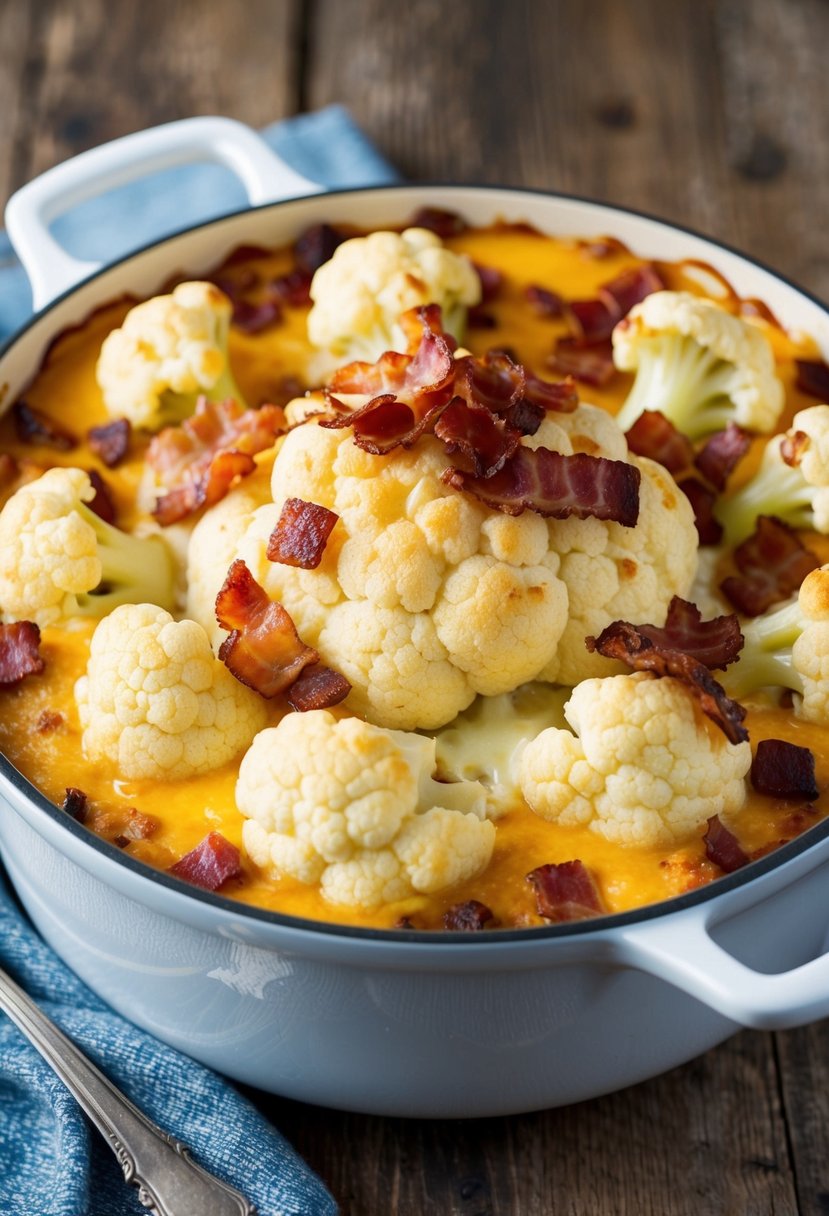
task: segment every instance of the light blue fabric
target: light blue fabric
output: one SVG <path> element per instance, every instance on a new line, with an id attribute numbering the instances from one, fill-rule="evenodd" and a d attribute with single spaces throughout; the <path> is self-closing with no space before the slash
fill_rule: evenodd
<path id="1" fill-rule="evenodd" d="M 328 1192 L 277 1132 L 226 1082 L 122 1020 L 92 994 L 37 936 L 0 878 L 0 963 L 144 1111 L 190 1146 L 200 1162 L 244 1191 L 264 1216 L 333 1216 L 337 1207 Z M 85 1121 L 73 1099 L 11 1023 L 0 1014 L 0 1211 L 3 1216 L 114 1216 L 143 1213 L 134 1189 L 126 1186 L 114 1157 Z M 55 226 L 60 238 L 76 256 L 105 260 L 189 225 L 245 205 L 241 189 L 231 174 L 210 165 L 169 171 L 76 209 Z M 267 127 L 265 137 L 280 155 L 304 176 L 333 188 L 391 182 L 399 179 L 339 106 Z M 0 232 L 0 340 L 24 323 L 32 308 L 27 284 L 4 233 Z"/>
<path id="2" fill-rule="evenodd" d="M 216 165 L 204 164 L 169 170 L 104 195 L 73 210 L 54 224 L 55 235 L 71 254 L 84 260 L 110 261 L 153 240 L 247 205 L 242 185 L 230 171 Z M 401 179 L 370 143 L 341 106 L 331 107 L 273 124 L 261 133 L 279 155 L 302 175 L 331 189 L 391 183 Z M 31 313 L 31 296 L 27 279 L 12 250 L 6 233 L 0 230 L 0 344 L 22 325 Z"/>

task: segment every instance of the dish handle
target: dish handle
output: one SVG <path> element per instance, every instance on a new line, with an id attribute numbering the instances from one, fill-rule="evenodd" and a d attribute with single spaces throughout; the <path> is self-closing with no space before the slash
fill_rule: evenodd
<path id="1" fill-rule="evenodd" d="M 9 238 L 31 282 L 35 310 L 39 310 L 62 293 L 99 270 L 102 264 L 75 259 L 60 246 L 49 227 L 61 214 L 94 197 L 146 175 L 204 160 L 225 165 L 241 179 L 251 206 L 320 192 L 322 187 L 299 175 L 277 156 L 257 133 L 238 121 L 223 117 L 195 117 L 136 132 L 85 152 L 50 169 L 18 190 L 7 203 L 5 218 Z"/>
<path id="2" fill-rule="evenodd" d="M 619 961 L 665 980 L 736 1023 L 756 1029 L 781 1030 L 804 1025 L 829 1015 L 829 952 L 791 970 L 770 974 L 757 971 L 738 960 L 711 937 L 709 930 L 711 918 L 703 908 L 691 910 L 635 926 L 622 932 L 616 943 Z"/>

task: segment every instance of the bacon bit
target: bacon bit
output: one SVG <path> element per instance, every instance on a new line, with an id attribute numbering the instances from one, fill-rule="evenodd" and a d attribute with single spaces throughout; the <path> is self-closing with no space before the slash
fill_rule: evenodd
<path id="1" fill-rule="evenodd" d="M 748 739 L 748 733 L 742 723 L 747 713 L 739 703 L 730 699 L 705 665 L 691 655 L 659 645 L 638 627 L 624 621 L 614 621 L 597 637 L 588 637 L 584 640 L 588 650 L 625 663 L 635 671 L 651 671 L 657 678 L 672 677 L 682 682 L 698 702 L 702 711 L 723 731 L 729 741 L 736 744 Z"/>
<path id="2" fill-rule="evenodd" d="M 44 709 L 40 714 L 35 724 L 35 729 L 38 733 L 45 734 L 50 733 L 60 728 L 63 724 L 64 720 L 63 716 L 60 712 L 48 709 Z"/>
<path id="3" fill-rule="evenodd" d="M 766 739 L 759 743 L 751 766 L 751 782 L 758 793 L 781 799 L 794 799 L 810 801 L 818 797 L 819 793 L 815 773 L 815 758 L 811 750 L 779 739 Z"/>
<path id="4" fill-rule="evenodd" d="M 170 868 L 169 873 L 205 890 L 216 891 L 229 879 L 240 875 L 242 871 L 240 851 L 217 831 L 211 831 L 196 847 L 184 856 Z"/>
<path id="5" fill-rule="evenodd" d="M 713 509 L 716 498 L 716 493 L 695 477 L 687 477 L 678 482 L 678 488 L 688 497 L 694 512 L 695 524 L 701 546 L 718 544 L 722 538 L 723 530 L 721 525 L 714 515 Z"/>
<path id="6" fill-rule="evenodd" d="M 319 566 L 329 537 L 340 515 L 323 506 L 296 498 L 290 498 L 285 501 L 278 521 L 268 541 L 267 556 L 270 561 L 304 569 L 314 569 Z"/>
<path id="7" fill-rule="evenodd" d="M 254 244 L 243 244 L 236 247 L 225 260 L 223 263 L 223 269 L 228 269 L 251 261 L 260 259 L 269 255 L 273 251 L 263 246 Z"/>
<path id="8" fill-rule="evenodd" d="M 622 316 L 612 299 L 591 298 L 587 299 L 570 301 L 567 306 L 568 314 L 575 340 L 581 346 L 592 346 L 604 343 L 610 339 L 613 329 Z"/>
<path id="9" fill-rule="evenodd" d="M 141 839 L 146 839 L 155 834 L 161 825 L 160 820 L 153 816 L 147 815 L 137 810 L 137 808 L 131 807 L 128 811 L 128 818 L 122 832 L 114 841 L 119 847 L 124 847 L 131 842 Z"/>
<path id="10" fill-rule="evenodd" d="M 695 458 L 694 463 L 703 476 L 719 491 L 724 490 L 730 474 L 749 449 L 751 442 L 749 435 L 735 423 L 731 422 L 726 429 L 715 434 L 709 439 Z"/>
<path id="11" fill-rule="evenodd" d="M 562 413 L 571 413 L 575 411 L 579 401 L 578 392 L 572 378 L 568 376 L 563 380 L 552 382 L 540 379 L 525 369 L 524 401 L 551 411 Z"/>
<path id="12" fill-rule="evenodd" d="M 816 554 L 803 545 L 796 533 L 784 522 L 772 516 L 760 516 L 754 533 L 733 551 L 733 559 L 742 577 L 730 575 L 720 585 L 723 593 L 738 610 L 747 616 L 757 616 L 763 613 L 773 604 L 784 600 L 796 592 L 808 574 L 821 565 Z"/>
<path id="13" fill-rule="evenodd" d="M 252 267 L 243 266 L 237 271 L 229 275 L 219 274 L 212 277 L 210 281 L 228 296 L 231 302 L 235 303 L 243 298 L 244 294 L 257 288 L 260 284 L 260 277 Z"/>
<path id="14" fill-rule="evenodd" d="M 346 238 L 342 232 L 327 223 L 321 223 L 312 226 L 302 233 L 293 246 L 294 257 L 297 267 L 308 275 L 313 276 L 317 269 L 330 259 L 338 247 Z"/>
<path id="15" fill-rule="evenodd" d="M 571 301 L 568 305 L 568 314 L 574 329 L 576 339 L 583 345 L 596 345 L 609 339 L 616 324 L 629 313 L 632 308 L 653 293 L 664 289 L 665 282 L 652 263 L 626 269 L 600 287 L 596 298 Z"/>
<path id="16" fill-rule="evenodd" d="M 642 302 L 648 295 L 665 289 L 666 284 L 656 267 L 651 263 L 626 269 L 599 289 L 600 298 L 607 300 L 608 297 L 613 300 L 619 312 L 619 318 L 626 316 L 635 305 Z"/>
<path id="17" fill-rule="evenodd" d="M 502 272 L 492 267 L 485 266 L 473 261 L 473 266 L 480 280 L 482 297 L 481 302 L 486 304 L 499 294 L 504 282 L 504 276 Z"/>
<path id="18" fill-rule="evenodd" d="M 591 918 L 604 912 L 599 890 L 591 873 L 579 859 L 567 862 L 542 865 L 527 875 L 527 880 L 535 888 L 537 908 L 540 915 L 553 922 L 565 922 Z"/>
<path id="19" fill-rule="evenodd" d="M 81 824 L 85 822 L 88 812 L 88 797 L 86 793 L 77 787 L 66 787 L 65 796 L 61 808 L 76 821 Z"/>
<path id="20" fill-rule="evenodd" d="M 287 693 L 287 701 L 296 712 L 303 712 L 332 707 L 345 699 L 351 690 L 351 684 L 343 675 L 321 664 L 315 664 L 302 671 Z"/>
<path id="21" fill-rule="evenodd" d="M 597 260 L 602 260 L 613 254 L 630 252 L 627 247 L 620 239 L 610 236 L 604 236 L 592 239 L 578 239 L 576 244 L 580 252 L 586 257 Z"/>
<path id="22" fill-rule="evenodd" d="M 74 449 L 78 444 L 78 440 L 72 433 L 55 422 L 46 414 L 22 401 L 17 401 L 12 408 L 16 432 L 19 440 L 28 444 L 45 446 L 56 450 L 67 451 Z"/>
<path id="23" fill-rule="evenodd" d="M 497 926 L 497 922 L 491 909 L 484 904 L 474 899 L 450 906 L 445 912 L 443 918 L 443 927 L 450 931 L 476 932 Z"/>
<path id="24" fill-rule="evenodd" d="M 0 687 L 16 684 L 29 675 L 39 674 L 45 669 L 45 663 L 39 653 L 40 633 L 39 627 L 35 623 L 28 621 L 20 621 L 0 625 Z"/>
<path id="25" fill-rule="evenodd" d="M 515 362 L 504 352 L 487 353 L 481 358 L 466 356 L 454 361 L 454 394 L 463 398 L 468 404 L 481 406 L 495 413 L 504 414 L 525 395 L 526 375 L 524 368 Z"/>
<path id="26" fill-rule="evenodd" d="M 92 452 L 109 468 L 115 467 L 122 462 L 128 451 L 131 438 L 131 424 L 127 418 L 119 418 L 107 424 L 89 428 L 87 435 L 88 444 Z"/>
<path id="27" fill-rule="evenodd" d="M 824 402 L 829 401 L 829 365 L 821 360 L 804 360 L 796 359 L 795 363 L 797 371 L 796 386 L 799 390 Z"/>
<path id="28" fill-rule="evenodd" d="M 422 326 L 416 353 L 412 355 L 391 351 L 384 353 L 376 363 L 354 362 L 336 370 L 328 382 L 328 393 L 365 393 L 374 396 L 392 394 L 407 405 L 432 404 L 434 396 L 449 388 L 456 371 L 451 347 L 444 336 L 431 328 L 431 314 L 426 310 L 413 310 L 417 316 L 407 320 L 404 332 L 410 333 L 414 321 Z"/>
<path id="29" fill-rule="evenodd" d="M 95 492 L 93 498 L 85 504 L 89 509 L 106 523 L 114 526 L 117 516 L 117 511 L 112 497 L 110 488 L 98 470 L 88 468 L 87 472 L 92 487 Z"/>
<path id="30" fill-rule="evenodd" d="M 216 601 L 216 615 L 220 626 L 231 631 L 221 645 L 219 657 L 237 679 L 269 699 L 286 690 L 295 682 L 303 668 L 319 661 L 319 654 L 300 640 L 291 617 L 280 603 L 272 601 L 251 574 L 244 561 L 238 559 L 233 562 Z"/>
<path id="31" fill-rule="evenodd" d="M 520 440 L 520 432 L 509 427 L 489 409 L 475 403 L 469 404 L 460 397 L 455 397 L 441 412 L 434 426 L 434 433 L 445 445 L 448 454 L 456 458 L 460 455 L 462 468 L 458 471 L 475 479 L 490 479 L 517 450 Z"/>
<path id="32" fill-rule="evenodd" d="M 285 428 L 284 413 L 280 407 L 267 404 L 258 409 L 245 409 L 232 399 L 216 404 L 201 397 L 194 415 L 178 426 L 167 427 L 154 437 L 147 452 L 146 460 L 169 490 L 156 503 L 153 514 L 163 526 L 179 521 L 205 505 L 213 505 L 225 496 L 235 479 L 252 473 L 255 468 L 254 454 L 271 446 Z"/>
<path id="33" fill-rule="evenodd" d="M 467 326 L 472 329 L 493 329 L 497 327 L 497 318 L 491 313 L 476 305 L 469 308 L 467 312 Z"/>
<path id="34" fill-rule="evenodd" d="M 232 318 L 233 325 L 247 334 L 256 334 L 282 321 L 282 310 L 278 301 L 274 298 L 267 297 L 261 301 L 239 300 L 234 303 Z"/>
<path id="35" fill-rule="evenodd" d="M 546 415 L 546 410 L 542 405 L 533 403 L 525 397 L 507 410 L 504 417 L 507 426 L 516 431 L 519 435 L 526 436 L 534 435 L 538 430 Z"/>
<path id="36" fill-rule="evenodd" d="M 707 830 L 703 837 L 707 858 L 726 873 L 731 873 L 747 865 L 750 859 L 734 835 L 722 822 L 717 814 L 707 819 Z"/>
<path id="37" fill-rule="evenodd" d="M 443 327 L 441 306 L 433 303 L 412 308 L 401 314 L 398 319 L 398 325 L 407 339 L 407 354 L 412 355 L 417 354 L 423 335 L 427 331 L 445 340 L 451 351 L 457 350 L 457 343 L 453 337 L 444 331 Z"/>
<path id="38" fill-rule="evenodd" d="M 442 240 L 459 235 L 467 230 L 468 225 L 460 215 L 452 211 L 428 207 L 424 207 L 417 210 L 406 226 L 411 227 L 425 228 L 433 232 Z"/>
<path id="39" fill-rule="evenodd" d="M 791 434 L 786 434 L 781 441 L 779 449 L 782 460 L 790 467 L 795 468 L 801 464 L 803 457 L 811 442 L 809 437 L 805 432 L 797 431 Z"/>
<path id="40" fill-rule="evenodd" d="M 328 397 L 329 404 L 344 411 L 336 416 L 320 420 L 319 425 L 327 429 L 337 429 L 351 427 L 354 433 L 354 443 L 363 450 L 375 455 L 386 455 L 399 446 L 409 448 L 428 430 L 432 428 L 439 413 L 446 406 L 438 405 L 429 410 L 419 422 L 415 421 L 414 410 L 391 394 L 383 394 L 371 400 L 358 410 L 349 413 L 336 398 Z"/>
<path id="41" fill-rule="evenodd" d="M 580 345 L 577 340 L 571 337 L 563 337 L 558 339 L 554 352 L 547 358 L 547 365 L 553 370 L 595 387 L 601 387 L 608 383 L 616 373 L 612 352 L 612 343 L 608 341 L 588 347 Z"/>
<path id="42" fill-rule="evenodd" d="M 703 621 L 698 607 L 693 603 L 674 595 L 669 606 L 665 625 L 661 628 L 645 623 L 635 628 L 662 650 L 677 650 L 689 655 L 710 669 L 723 669 L 736 660 L 744 644 L 744 640 L 736 614 L 729 614 Z"/>
<path id="43" fill-rule="evenodd" d="M 277 300 L 284 305 L 295 308 L 305 307 L 311 302 L 310 292 L 312 280 L 312 276 L 301 270 L 295 270 L 272 280 L 269 285 Z"/>
<path id="44" fill-rule="evenodd" d="M 690 440 L 659 410 L 645 410 L 626 433 L 629 449 L 636 454 L 658 462 L 672 473 L 676 473 L 688 467 L 693 459 L 693 447 Z"/>
<path id="45" fill-rule="evenodd" d="M 565 302 L 556 292 L 536 284 L 529 284 L 524 291 L 524 296 L 539 317 L 551 319 L 557 319 L 564 315 L 565 307 Z"/>
<path id="46" fill-rule="evenodd" d="M 634 465 L 580 453 L 565 455 L 542 448 L 532 450 L 519 446 L 500 470 L 488 479 L 470 477 L 459 470 L 448 470 L 443 479 L 456 488 L 468 491 L 487 505 L 510 515 L 519 515 L 528 508 L 541 515 L 554 518 L 595 518 L 614 521 L 631 528 L 638 521 L 640 472 Z"/>

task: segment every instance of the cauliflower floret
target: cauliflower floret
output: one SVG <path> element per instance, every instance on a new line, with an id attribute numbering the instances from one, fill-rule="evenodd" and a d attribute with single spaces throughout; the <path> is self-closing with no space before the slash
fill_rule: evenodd
<path id="1" fill-rule="evenodd" d="M 467 306 L 479 303 L 481 296 L 480 280 L 470 260 L 445 248 L 437 235 L 425 229 L 411 228 L 401 233 L 380 231 L 346 241 L 337 248 L 332 258 L 316 271 L 311 286 L 312 308 L 307 318 L 309 341 L 339 357 L 375 361 L 387 350 L 407 350 L 407 339 L 397 323 L 400 314 L 414 307 L 434 303 L 441 305 L 445 329 L 460 341 L 465 322 Z"/>
<path id="2" fill-rule="evenodd" d="M 121 776 L 130 779 L 179 779 L 216 770 L 237 755 L 264 726 L 268 712 L 260 696 L 240 684 L 214 656 L 206 632 L 193 620 L 174 621 L 168 613 L 151 604 L 121 605 L 100 623 L 92 637 L 87 673 L 76 682 L 75 695 L 83 732 L 83 747 L 89 760 L 111 760 Z"/>
<path id="3" fill-rule="evenodd" d="M 714 511 L 725 527 L 725 538 L 728 545 L 735 546 L 753 532 L 759 515 L 774 515 L 796 528 L 812 529 L 825 534 L 829 533 L 829 405 L 823 404 L 808 408 L 795 414 L 789 431 L 768 441 L 758 472 L 746 485 L 728 498 L 719 500 Z"/>
<path id="4" fill-rule="evenodd" d="M 237 806 L 248 819 L 243 828 L 243 844 L 256 864 L 307 884 L 318 883 L 329 902 L 369 908 L 403 899 L 416 892 L 433 893 L 476 875 L 490 862 L 496 828 L 484 818 L 485 793 L 482 787 L 469 781 L 448 785 L 434 781 L 435 740 L 373 726 L 355 718 L 337 719 L 325 710 L 285 716 L 278 726 L 259 733 L 242 761 L 236 792 Z"/>
<path id="5" fill-rule="evenodd" d="M 270 501 L 270 481 L 272 461 L 268 458 L 257 462 L 257 469 L 214 506 L 206 511 L 189 534 L 186 559 L 187 569 L 186 615 L 205 629 L 216 651 L 227 634 L 218 624 L 215 609 L 216 598 L 236 557 L 240 541 L 250 524 L 257 509 Z"/>
<path id="6" fill-rule="evenodd" d="M 660 291 L 647 296 L 613 331 L 614 362 L 619 369 L 636 372 L 636 380 L 616 420 L 626 432 L 644 410 L 659 410 L 692 440 L 725 427 L 731 421 L 758 432 L 772 431 L 784 405 L 784 388 L 776 373 L 772 345 L 757 326 L 727 312 L 713 301 L 686 292 Z"/>
<path id="7" fill-rule="evenodd" d="M 743 624 L 744 644 L 737 661 L 720 677 L 731 697 L 742 698 L 765 688 L 788 689 L 795 693 L 794 706 L 796 716 L 829 727 L 829 564 L 808 574 L 801 586 L 797 600 Z"/>
<path id="8" fill-rule="evenodd" d="M 186 282 L 178 285 L 170 295 L 156 296 L 130 309 L 120 328 L 112 331 L 102 343 L 96 374 L 106 408 L 113 417 L 125 416 L 137 427 L 153 430 L 191 415 L 201 394 L 216 402 L 231 397 L 245 404 L 228 365 L 228 334 L 232 307 L 229 298 L 218 288 L 209 282 Z"/>
<path id="9" fill-rule="evenodd" d="M 521 787 L 527 803 L 539 816 L 566 826 L 584 826 L 611 842 L 625 846 L 649 847 L 679 844 L 694 835 L 714 813 L 726 818 L 740 810 L 746 797 L 745 778 L 752 761 L 748 742 L 734 745 L 705 717 L 688 691 L 672 678 L 656 679 L 646 672 L 589 680 L 576 687 L 564 713 L 573 731 L 547 729 L 526 746 L 520 760 Z"/>
<path id="10" fill-rule="evenodd" d="M 350 710 L 380 725 L 407 729 L 436 727 L 453 719 L 479 693 L 496 696 L 532 679 L 551 661 L 566 621 L 567 593 L 557 574 L 560 559 L 549 547 L 546 521 L 530 512 L 516 518 L 495 513 L 440 481 L 448 461 L 440 442 L 426 437 L 413 449 L 378 458 L 357 448 L 350 434 L 323 429 L 311 421 L 286 435 L 273 467 L 273 506 L 259 509 L 238 551 L 259 583 L 289 611 L 303 640 L 351 682 Z M 265 548 L 285 500 L 293 495 L 334 510 L 341 518 L 316 570 L 302 570 L 268 561 Z"/>
<path id="11" fill-rule="evenodd" d="M 78 468 L 54 467 L 13 494 L 0 513 L 0 610 L 5 620 L 30 619 L 43 627 L 74 616 L 102 617 L 118 604 L 147 600 L 164 607 L 174 606 L 174 562 L 166 544 L 158 535 L 139 539 L 106 523 L 86 505 L 96 495 L 87 473 Z"/>

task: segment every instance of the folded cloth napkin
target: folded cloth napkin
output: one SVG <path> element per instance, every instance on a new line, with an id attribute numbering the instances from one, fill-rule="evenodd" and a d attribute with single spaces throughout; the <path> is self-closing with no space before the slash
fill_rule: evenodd
<path id="1" fill-rule="evenodd" d="M 147 243 L 200 222 L 245 207 L 246 199 L 241 183 L 228 169 L 207 163 L 170 170 L 110 192 L 73 210 L 54 223 L 55 235 L 72 255 L 85 260 L 109 261 Z M 368 141 L 343 108 L 337 105 L 270 125 L 261 133 L 273 149 L 300 174 L 332 189 L 399 182 L 399 176 Z M 33 307 L 28 282 L 4 231 L 0 230 L 0 344 L 26 321 Z"/>
<path id="2" fill-rule="evenodd" d="M 287 1143 L 228 1083 L 124 1021 L 89 991 L 37 936 L 0 876 L 0 966 L 4 967 L 128 1096 L 154 1120 L 190 1146 L 198 1162 L 243 1190 L 263 1216 L 331 1216 L 337 1209 L 333 1199 Z M 72 1097 L 12 1024 L 0 1014 L 0 1212 L 5 1216 L 115 1216 L 145 1212 L 134 1188 L 126 1186 L 114 1156 L 85 1121 Z M 77 256 L 107 260 L 125 251 L 124 232 L 131 248 L 245 204 L 236 181 L 213 166 L 191 166 L 168 172 L 75 210 L 60 221 L 59 237 Z M 267 127 L 263 135 L 283 158 L 309 179 L 333 187 L 392 182 L 398 178 L 339 106 Z M 32 307 L 24 277 L 4 234 L 0 232 L 0 339 L 24 322 Z"/>

